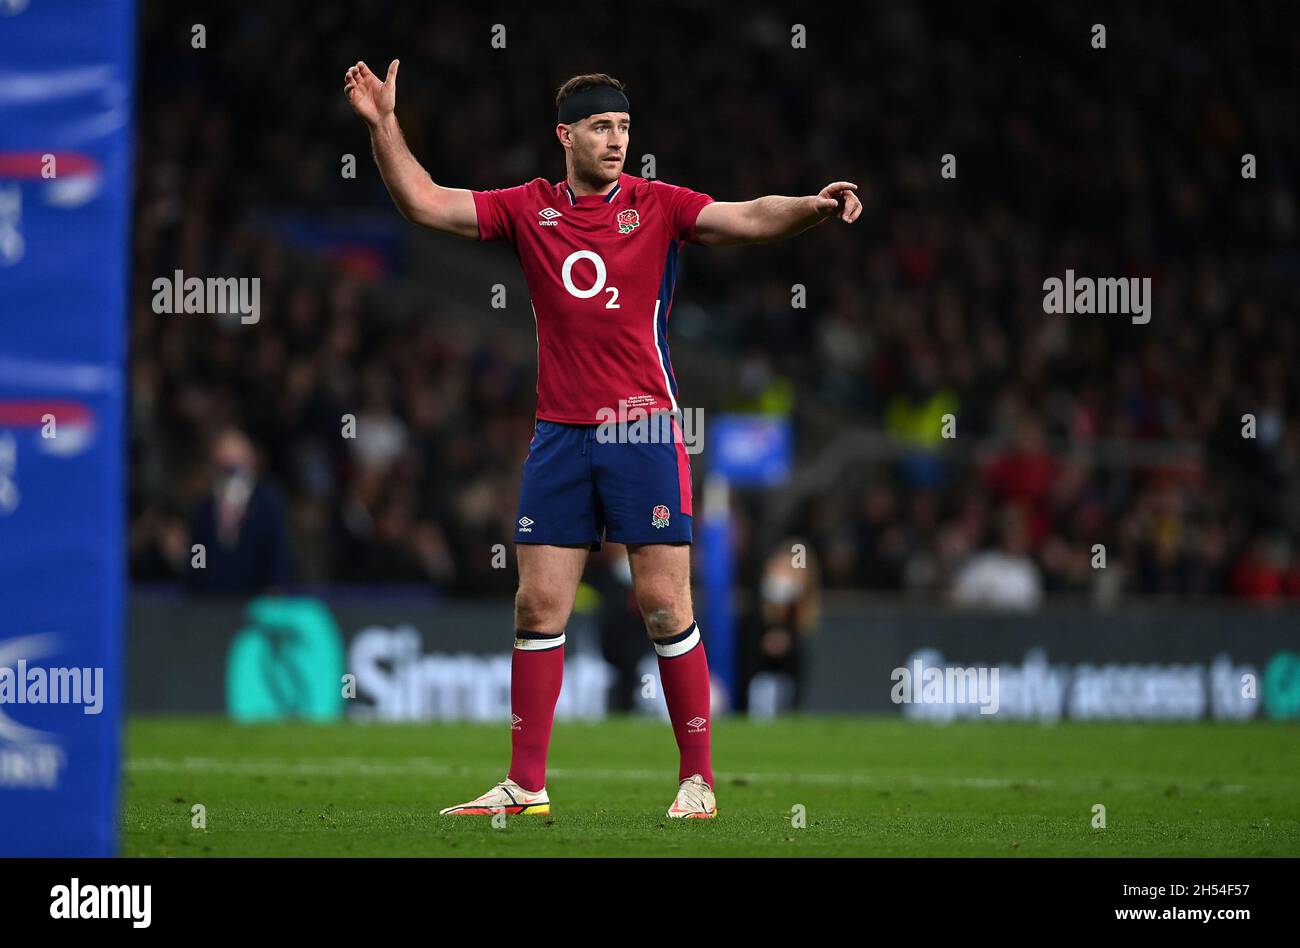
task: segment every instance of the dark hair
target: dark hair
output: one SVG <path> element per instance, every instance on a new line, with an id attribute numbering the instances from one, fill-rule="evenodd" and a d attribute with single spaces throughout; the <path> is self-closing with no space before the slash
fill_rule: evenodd
<path id="1" fill-rule="evenodd" d="M 586 89 L 604 86 L 612 87 L 621 92 L 626 91 L 623 83 L 607 74 L 599 73 L 574 76 L 566 81 L 558 88 L 556 96 L 556 108 L 573 95 Z"/>

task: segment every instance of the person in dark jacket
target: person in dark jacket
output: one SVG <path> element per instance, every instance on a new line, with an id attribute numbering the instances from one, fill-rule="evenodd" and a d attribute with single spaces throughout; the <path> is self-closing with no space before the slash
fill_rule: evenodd
<path id="1" fill-rule="evenodd" d="M 820 622 L 821 604 L 820 572 L 816 556 L 805 539 L 791 537 L 775 546 L 764 563 L 756 604 L 741 621 L 741 688 L 737 698 L 737 709 L 754 716 L 767 716 L 802 708 L 805 697 L 808 657 L 807 639 L 815 633 Z"/>
<path id="2" fill-rule="evenodd" d="M 210 455 L 212 472 L 210 489 L 194 508 L 190 523 L 191 543 L 187 585 L 194 592 L 224 594 L 255 594 L 283 587 L 292 580 L 293 569 L 285 511 L 277 491 L 258 477 L 256 452 L 248 438 L 240 431 L 228 428 L 213 440 Z"/>

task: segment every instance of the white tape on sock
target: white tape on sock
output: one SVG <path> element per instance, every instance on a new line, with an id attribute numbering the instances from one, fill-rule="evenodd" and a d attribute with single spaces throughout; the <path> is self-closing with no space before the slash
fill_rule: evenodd
<path id="1" fill-rule="evenodd" d="M 654 642 L 654 648 L 658 655 L 665 658 L 674 658 L 689 652 L 700 642 L 700 632 L 697 622 L 692 628 L 690 634 L 680 641 L 671 643 L 664 643 Z"/>
<path id="2" fill-rule="evenodd" d="M 553 649 L 565 644 L 565 634 L 561 632 L 558 636 L 542 638 L 515 638 L 514 649 L 526 651 L 540 651 Z"/>

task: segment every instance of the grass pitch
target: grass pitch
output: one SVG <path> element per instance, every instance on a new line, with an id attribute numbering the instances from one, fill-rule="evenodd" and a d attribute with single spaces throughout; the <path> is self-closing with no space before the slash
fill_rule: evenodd
<path id="1" fill-rule="evenodd" d="M 792 718 L 766 723 L 719 719 L 713 734 L 719 819 L 675 822 L 663 816 L 676 791 L 677 751 L 667 722 L 622 718 L 597 724 L 556 724 L 548 776 L 552 815 L 511 818 L 499 829 L 487 818 L 439 818 L 438 809 L 476 796 L 505 774 L 510 732 L 495 726 L 354 724 L 241 726 L 220 718 L 133 717 L 128 723 L 123 781 L 122 854 L 135 856 L 1300 856 L 1300 728 L 1281 724 L 1029 724 L 966 722 L 934 726 L 893 719 Z M 1092 828 L 1094 805 L 1105 806 L 1105 829 Z M 194 805 L 205 807 L 206 829 L 192 827 Z M 793 826 L 801 806 L 807 826 Z"/>

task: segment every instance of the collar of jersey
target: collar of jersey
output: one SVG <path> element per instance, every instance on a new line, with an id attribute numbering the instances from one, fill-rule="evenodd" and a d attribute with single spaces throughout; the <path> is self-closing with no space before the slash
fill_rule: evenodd
<path id="1" fill-rule="evenodd" d="M 607 195 L 587 195 L 579 196 L 575 195 L 566 179 L 561 186 L 561 194 L 566 197 L 571 206 L 605 204 L 612 203 L 622 190 L 622 174 L 620 179 Z"/>

